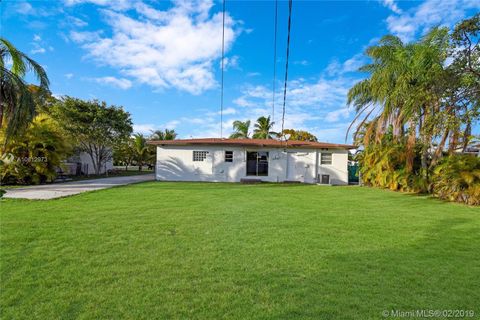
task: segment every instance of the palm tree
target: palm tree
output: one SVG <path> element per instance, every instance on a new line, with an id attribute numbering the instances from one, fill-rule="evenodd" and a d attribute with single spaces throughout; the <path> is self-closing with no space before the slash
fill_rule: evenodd
<path id="1" fill-rule="evenodd" d="M 147 140 L 142 134 L 138 133 L 134 135 L 133 140 L 133 144 L 134 158 L 136 162 L 139 167 L 139 171 L 141 171 L 143 166 L 144 165 L 152 159 L 152 153 L 151 148 L 147 144 Z"/>
<path id="2" fill-rule="evenodd" d="M 230 136 L 231 139 L 249 139 L 250 137 L 250 133 L 249 131 L 251 122 L 249 121 L 251 120 L 244 121 L 240 121 L 238 120 L 233 122 L 233 126 L 234 132 Z"/>
<path id="3" fill-rule="evenodd" d="M 254 126 L 254 131 L 253 138 L 260 139 L 271 139 L 279 134 L 270 130 L 273 128 L 274 122 L 270 122 L 270 117 L 271 116 L 267 117 L 262 116 L 257 119 L 257 121 Z"/>
<path id="4" fill-rule="evenodd" d="M 175 140 L 178 134 L 176 133 L 174 129 L 165 129 L 164 131 L 160 130 L 158 130 L 152 131 L 152 135 L 151 135 L 150 139 L 155 140 Z"/>
<path id="5" fill-rule="evenodd" d="M 45 71 L 39 64 L 17 49 L 8 41 L 4 38 L 0 38 L 0 128 L 5 127 L 6 131 L 5 141 L 10 137 L 17 135 L 32 121 L 35 115 L 35 108 L 34 93 L 30 90 L 28 85 L 23 78 L 28 72 L 32 72 L 39 82 L 39 93 L 46 93 L 49 89 L 49 81 Z M 11 61 L 11 68 L 6 66 Z"/>

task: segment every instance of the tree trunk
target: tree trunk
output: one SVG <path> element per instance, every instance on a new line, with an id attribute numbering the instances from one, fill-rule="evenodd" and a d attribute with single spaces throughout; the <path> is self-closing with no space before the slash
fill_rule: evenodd
<path id="1" fill-rule="evenodd" d="M 468 120 L 466 127 L 463 134 L 463 139 L 462 152 L 465 152 L 468 146 L 470 138 L 471 132 L 471 122 L 472 121 Z"/>
<path id="2" fill-rule="evenodd" d="M 446 129 L 439 144 L 436 149 L 431 162 L 430 167 L 434 167 L 441 156 L 443 152 L 444 147 L 446 143 L 450 130 L 448 129 Z"/>

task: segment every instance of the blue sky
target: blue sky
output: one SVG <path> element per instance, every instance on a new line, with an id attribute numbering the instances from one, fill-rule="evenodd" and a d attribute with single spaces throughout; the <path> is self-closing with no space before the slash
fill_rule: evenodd
<path id="1" fill-rule="evenodd" d="M 221 2 L 215 1 L 93 0 L 24 1 L 2 0 L 1 5 L 1 35 L 44 66 L 51 80 L 51 91 L 56 95 L 66 95 L 87 99 L 98 99 L 123 107 L 131 113 L 135 131 L 147 133 L 155 129 L 174 128 L 181 137 L 220 137 L 220 118 Z M 376 42 L 382 36 L 389 33 L 397 35 L 406 41 L 415 40 L 434 25 L 450 26 L 480 10 L 480 0 L 440 1 L 297 1 L 293 0 L 293 7 L 289 77 L 286 108 L 285 127 L 312 131 L 321 141 L 344 142 L 345 132 L 354 114 L 345 104 L 346 93 L 351 86 L 363 76 L 355 70 L 366 61 L 363 53 L 366 47 Z M 227 1 L 224 124 L 224 136 L 230 134 L 233 120 L 255 119 L 272 113 L 273 35 L 274 1 Z M 275 122 L 280 125 L 283 94 L 288 6 L 287 1 L 279 1 L 278 18 L 276 101 Z"/>

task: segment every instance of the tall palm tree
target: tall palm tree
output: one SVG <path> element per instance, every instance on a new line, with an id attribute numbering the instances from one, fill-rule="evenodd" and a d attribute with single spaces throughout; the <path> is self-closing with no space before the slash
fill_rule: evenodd
<path id="1" fill-rule="evenodd" d="M 249 131 L 251 122 L 249 121 L 251 120 L 244 121 L 240 121 L 238 120 L 233 122 L 233 127 L 234 131 L 230 136 L 230 138 L 235 139 L 246 139 L 250 138 L 250 133 Z"/>
<path id="2" fill-rule="evenodd" d="M 260 139 L 271 139 L 276 136 L 278 135 L 278 133 L 271 131 L 273 127 L 274 123 L 270 121 L 270 116 L 266 117 L 262 116 L 257 119 L 257 121 L 254 126 L 254 131 L 253 138 Z"/>
<path id="3" fill-rule="evenodd" d="M 165 129 L 164 131 L 160 130 L 158 130 L 152 131 L 152 134 L 150 138 L 154 140 L 175 140 L 178 134 L 176 133 L 174 129 Z"/>
<path id="4" fill-rule="evenodd" d="M 36 77 L 39 82 L 39 93 L 44 93 L 48 92 L 49 86 L 49 81 L 46 72 L 39 64 L 17 49 L 6 39 L 0 37 L 0 128 L 6 127 L 6 140 L 10 137 L 17 135 L 32 121 L 35 115 L 35 107 L 34 94 L 30 89 L 24 78 L 29 71 Z M 7 67 L 11 62 L 11 68 Z"/>

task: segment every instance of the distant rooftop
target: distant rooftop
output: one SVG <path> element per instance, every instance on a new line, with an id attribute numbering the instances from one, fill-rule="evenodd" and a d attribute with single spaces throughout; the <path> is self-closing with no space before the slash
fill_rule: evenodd
<path id="1" fill-rule="evenodd" d="M 174 145 L 184 146 L 191 145 L 217 145 L 236 146 L 259 147 L 295 148 L 309 148 L 318 149 L 325 148 L 356 149 L 357 147 L 353 145 L 321 142 L 299 141 L 295 141 L 291 140 L 287 141 L 283 141 L 272 139 L 233 139 L 211 138 L 204 138 L 200 139 L 189 139 L 167 140 L 154 140 L 147 142 L 152 145 L 159 145 L 163 146 Z"/>

